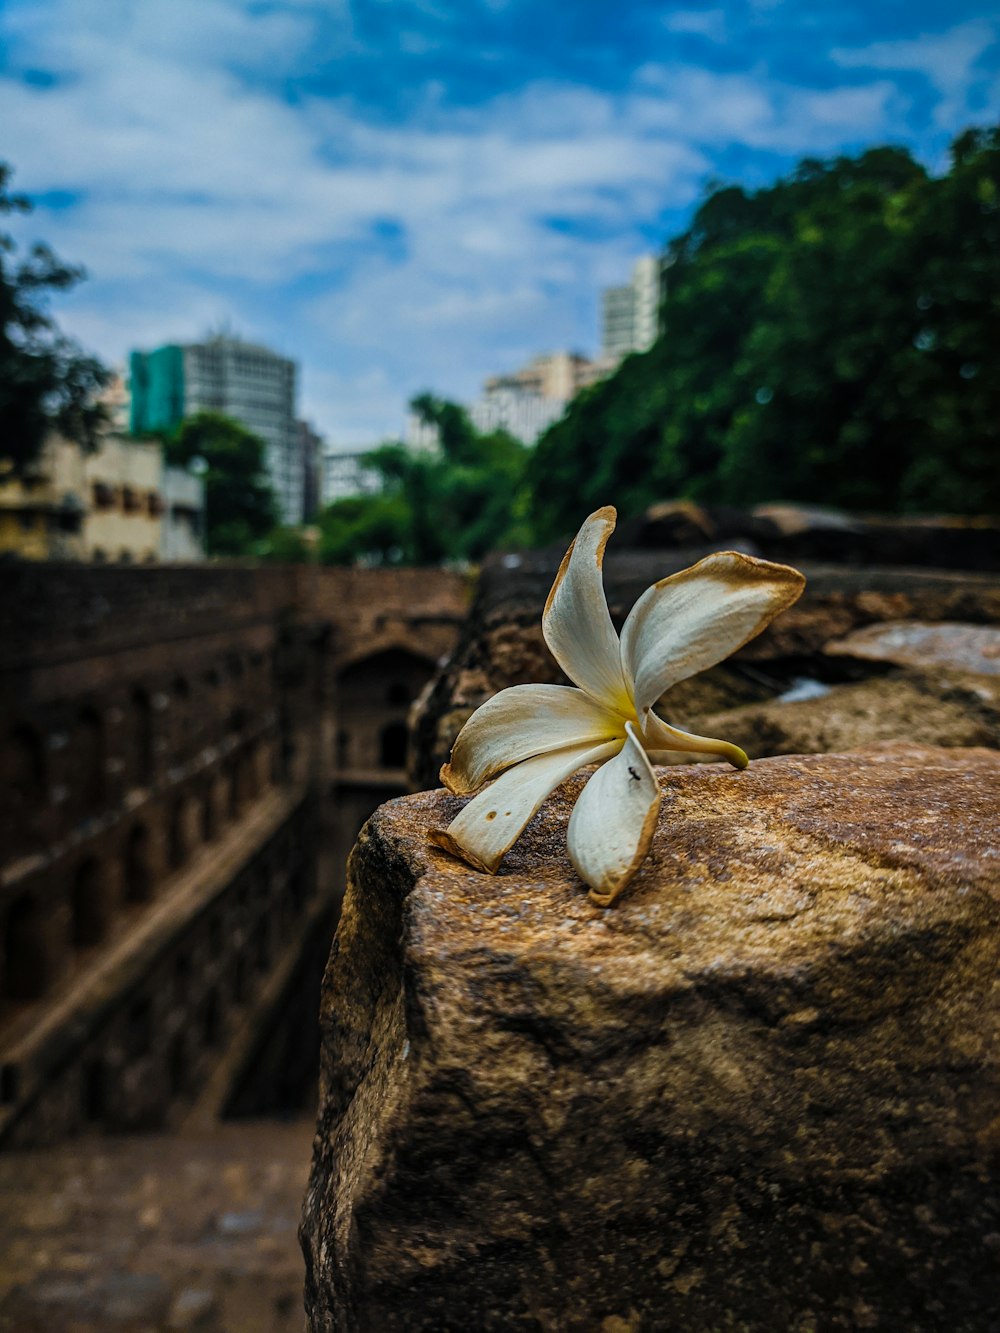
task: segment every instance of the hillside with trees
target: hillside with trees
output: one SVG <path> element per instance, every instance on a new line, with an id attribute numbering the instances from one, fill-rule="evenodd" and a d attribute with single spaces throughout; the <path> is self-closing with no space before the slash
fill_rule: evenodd
<path id="1" fill-rule="evenodd" d="M 787 177 L 755 193 L 736 187 L 716 189 L 699 207 L 688 230 L 670 243 L 662 337 L 646 354 L 629 356 L 613 376 L 584 392 L 538 443 L 527 469 L 536 539 L 570 533 L 587 510 L 613 501 L 626 515 L 669 496 L 739 505 L 777 499 L 888 512 L 999 512 L 1000 495 L 1000 130 L 968 131 L 954 142 L 948 173 L 933 178 L 901 148 L 880 147 L 855 158 L 804 161 Z"/>

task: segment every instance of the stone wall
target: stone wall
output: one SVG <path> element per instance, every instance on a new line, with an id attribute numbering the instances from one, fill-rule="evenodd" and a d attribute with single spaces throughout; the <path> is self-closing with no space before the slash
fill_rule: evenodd
<path id="1" fill-rule="evenodd" d="M 50 1141 L 89 1124 L 123 1129 L 175 1123 L 201 1099 L 222 1110 L 235 1088 L 241 1109 L 254 1108 L 253 1083 L 240 1063 L 260 1058 L 261 1040 L 287 1052 L 286 1028 L 299 1027 L 303 1004 L 294 979 L 318 970 L 302 961 L 320 930 L 328 939 L 343 883 L 343 862 L 359 825 L 381 799 L 404 790 L 407 710 L 456 632 L 465 594 L 460 580 L 448 574 L 279 568 L 151 568 L 11 565 L 0 597 L 0 1144 Z"/>

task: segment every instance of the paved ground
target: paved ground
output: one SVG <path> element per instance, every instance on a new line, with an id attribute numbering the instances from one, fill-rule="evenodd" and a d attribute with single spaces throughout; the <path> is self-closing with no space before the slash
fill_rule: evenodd
<path id="1" fill-rule="evenodd" d="M 309 1162 L 313 1119 L 289 1123 L 275 1121 L 225 1124 L 198 1136 L 144 1136 L 82 1140 L 53 1150 L 0 1155 L 0 1330 L 4 1333 L 157 1333 L 163 1329 L 210 1333 L 301 1333 L 303 1268 L 296 1233 Z"/>

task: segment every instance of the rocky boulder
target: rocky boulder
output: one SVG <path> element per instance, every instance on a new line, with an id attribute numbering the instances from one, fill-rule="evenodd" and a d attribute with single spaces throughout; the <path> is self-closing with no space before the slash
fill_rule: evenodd
<path id="1" fill-rule="evenodd" d="M 686 714 L 691 729 L 701 735 L 720 736 L 742 747 L 752 759 L 771 755 L 833 752 L 871 743 L 909 737 L 922 743 L 954 747 L 981 746 L 1000 749 L 1000 679 L 971 674 L 896 671 L 861 681 L 804 690 L 802 699 L 784 698 L 722 710 Z"/>
<path id="2" fill-rule="evenodd" d="M 827 652 L 827 647 L 862 629 L 889 621 L 961 621 L 966 630 L 1000 625 L 1000 581 L 997 576 L 875 567 L 861 569 L 804 563 L 807 585 L 802 598 L 724 665 L 672 689 L 663 715 L 677 725 L 696 730 L 695 720 L 706 714 L 769 701 L 782 693 L 793 675 L 818 675 L 829 682 L 855 679 L 871 670 L 871 654 L 854 656 L 848 651 Z M 506 686 L 534 681 L 567 683 L 543 642 L 540 624 L 542 609 L 563 552 L 559 550 L 492 558 L 484 568 L 475 601 L 455 652 L 425 693 L 414 711 L 411 751 L 411 778 L 415 787 L 433 787 L 462 724 L 481 703 Z M 655 580 L 692 564 L 717 547 L 697 546 L 668 551 L 611 553 L 605 561 L 605 584 L 613 620 L 620 626 L 637 598 Z"/>
<path id="3" fill-rule="evenodd" d="M 739 1330 L 744 1333 L 871 1328 L 981 1333 L 1000 1322 L 1000 1203 L 996 1170 L 1000 1135 L 1000 876 L 996 832 L 1000 754 L 891 745 L 854 753 L 760 760 L 741 774 L 710 767 L 660 770 L 665 799 L 651 856 L 616 908 L 592 907 L 565 854 L 565 825 L 583 776 L 566 783 L 543 807 L 494 878 L 480 874 L 427 845 L 427 830 L 451 819 L 462 803 L 442 790 L 393 801 L 372 816 L 353 855 L 347 900 L 324 984 L 321 1108 L 303 1227 L 311 1330 Z"/>

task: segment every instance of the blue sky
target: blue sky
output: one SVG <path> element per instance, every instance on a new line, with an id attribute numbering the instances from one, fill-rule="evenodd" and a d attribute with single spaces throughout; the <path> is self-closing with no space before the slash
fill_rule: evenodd
<path id="1" fill-rule="evenodd" d="M 15 185 L 38 199 L 37 212 L 14 226 L 20 239 L 47 238 L 64 258 L 86 265 L 90 279 L 55 307 L 62 326 L 113 363 L 136 347 L 194 338 L 224 323 L 301 361 L 301 408 L 338 448 L 366 444 L 402 429 L 407 397 L 426 388 L 460 399 L 474 396 L 482 379 L 541 351 L 565 347 L 597 351 L 600 287 L 624 280 L 633 258 L 681 230 L 709 180 L 765 184 L 805 154 L 852 152 L 883 141 L 903 142 L 934 170 L 944 166 L 948 141 L 959 128 L 1000 119 L 1000 20 L 959 0 L 741 0 L 703 6 L 584 0 L 330 0 L 0 0 L 0 157 L 16 167 Z"/>

